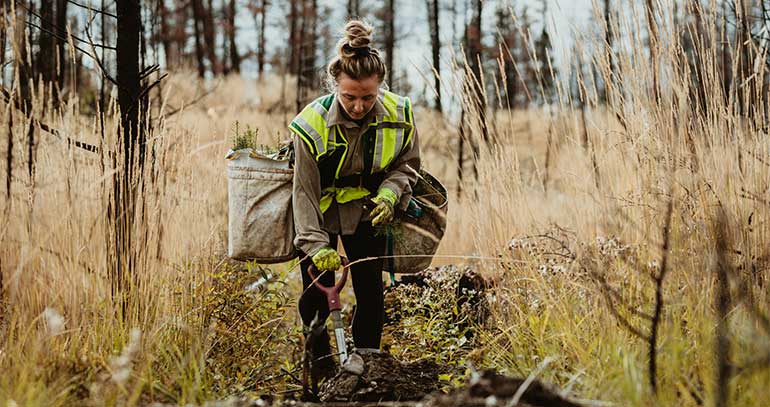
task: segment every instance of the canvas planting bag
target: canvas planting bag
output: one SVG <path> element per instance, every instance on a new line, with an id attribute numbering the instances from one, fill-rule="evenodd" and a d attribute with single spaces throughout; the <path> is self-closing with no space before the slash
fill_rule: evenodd
<path id="1" fill-rule="evenodd" d="M 445 187 L 434 177 L 426 171 L 421 169 L 418 173 L 417 183 L 413 188 L 412 197 L 409 207 L 406 211 L 398 213 L 387 238 L 387 245 L 386 252 L 392 256 L 384 261 L 383 271 L 399 274 L 409 274 L 421 272 L 430 266 L 432 260 L 444 235 L 446 227 L 448 204 L 448 195 Z"/>
<path id="2" fill-rule="evenodd" d="M 250 148 L 238 150 L 230 150 L 226 156 L 227 162 L 229 219 L 228 224 L 228 256 L 234 259 L 246 261 L 252 260 L 262 263 L 275 263 L 284 262 L 295 258 L 297 254 L 293 244 L 295 234 L 292 207 L 292 188 L 293 172 L 288 155 L 279 153 L 268 155 L 264 155 Z"/>

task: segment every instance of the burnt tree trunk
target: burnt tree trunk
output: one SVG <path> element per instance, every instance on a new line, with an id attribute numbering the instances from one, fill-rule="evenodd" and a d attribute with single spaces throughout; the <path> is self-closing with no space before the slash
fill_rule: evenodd
<path id="1" fill-rule="evenodd" d="M 58 79 L 57 83 L 60 89 L 53 88 L 58 92 L 65 85 L 67 76 L 67 48 L 67 43 L 62 39 L 67 38 L 67 12 L 68 0 L 57 0 L 56 11 L 56 22 L 58 37 L 56 40 L 56 50 L 55 67 L 58 71 Z M 76 84 L 72 84 L 73 89 L 76 89 Z"/>
<path id="2" fill-rule="evenodd" d="M 466 33 L 467 45 L 470 73 L 467 78 L 467 87 L 470 91 L 469 99 L 476 111 L 479 128 L 482 134 L 482 138 L 485 142 L 489 142 L 489 134 L 486 121 L 486 99 L 483 83 L 481 61 L 482 46 L 481 41 L 482 33 L 481 29 L 482 23 L 483 2 L 477 1 L 474 8 L 472 17 Z"/>
<path id="3" fill-rule="evenodd" d="M 606 49 L 605 52 L 608 59 L 610 73 L 606 81 L 603 94 L 603 99 L 605 103 L 609 101 L 612 90 L 612 85 L 616 75 L 615 72 L 615 64 L 613 56 L 613 48 L 614 36 L 611 19 L 611 0 L 604 0 L 604 4 L 603 8 L 605 28 L 605 45 Z"/>
<path id="4" fill-rule="evenodd" d="M 41 28 L 38 40 L 39 50 L 36 58 L 38 62 L 34 74 L 34 81 L 42 80 L 45 85 L 49 84 L 56 76 L 56 60 L 55 56 L 56 40 L 53 34 L 58 31 L 58 27 L 55 27 L 54 22 L 56 13 L 54 1 L 42 1 L 39 10 Z"/>
<path id="5" fill-rule="evenodd" d="M 435 103 L 435 108 L 438 112 L 442 112 L 441 91 L 440 66 L 440 49 L 441 47 L 439 34 L 440 30 L 439 21 L 439 13 L 438 0 L 427 0 L 429 27 L 431 35 L 432 63 L 435 70 L 434 75 L 434 85 L 436 94 Z"/>
<path id="6" fill-rule="evenodd" d="M 205 65 L 204 58 L 202 25 L 204 20 L 201 0 L 192 0 L 193 12 L 193 22 L 195 41 L 195 53 L 198 71 L 198 76 L 204 79 L 206 70 Z"/>
<path id="7" fill-rule="evenodd" d="M 236 73 L 240 73 L 241 58 L 237 49 L 236 36 L 236 27 L 235 23 L 236 9 L 236 4 L 235 0 L 230 0 L 228 5 L 227 14 L 227 23 L 230 59 L 230 69 Z"/>
<path id="8" fill-rule="evenodd" d="M 116 58 L 119 108 L 121 125 L 119 139 L 119 146 L 116 150 L 122 153 L 121 160 L 122 171 L 118 171 L 114 186 L 114 235 L 115 250 L 111 273 L 112 293 L 114 297 L 118 297 L 125 318 L 126 305 L 125 298 L 126 290 L 130 287 L 129 279 L 135 271 L 135 262 L 132 243 L 136 203 L 136 186 L 141 184 L 141 170 L 144 160 L 144 141 L 143 127 L 140 122 L 140 110 L 139 99 L 141 91 L 140 70 L 141 11 L 140 0 L 119 0 L 117 4 L 117 27 Z"/>
<path id="9" fill-rule="evenodd" d="M 315 70 L 316 56 L 317 8 L 317 0 L 303 0 L 302 20 L 298 27 L 298 39 L 300 46 L 298 55 L 299 59 L 298 64 L 298 80 L 296 106 L 298 112 L 309 100 L 309 94 L 315 87 Z"/>
<path id="10" fill-rule="evenodd" d="M 264 71 L 266 51 L 266 39 L 265 35 L 267 19 L 266 18 L 267 9 L 270 4 L 270 0 L 262 0 L 261 8 L 259 11 L 260 20 L 259 24 L 258 47 L 257 57 L 258 69 L 258 74 L 261 79 Z"/>
<path id="11" fill-rule="evenodd" d="M 210 62 L 212 74 L 216 75 L 221 72 L 221 67 L 216 54 L 216 37 L 214 17 L 214 12 L 212 0 L 208 0 L 208 6 L 205 10 L 204 18 L 202 27 L 205 41 L 204 47 L 207 57 Z"/>
<path id="12" fill-rule="evenodd" d="M 302 26 L 299 22 L 300 14 L 300 4 L 305 2 L 305 0 L 290 0 L 289 27 L 289 46 L 290 50 L 289 65 L 289 74 L 298 75 L 299 71 L 299 59 L 301 44 L 299 28 Z"/>

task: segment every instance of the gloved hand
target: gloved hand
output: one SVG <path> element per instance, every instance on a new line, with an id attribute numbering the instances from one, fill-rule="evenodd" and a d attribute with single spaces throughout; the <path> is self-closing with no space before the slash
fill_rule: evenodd
<path id="1" fill-rule="evenodd" d="M 394 218 L 394 208 L 396 201 L 396 193 L 387 188 L 380 188 L 376 197 L 371 200 L 377 205 L 370 213 L 370 217 L 372 220 L 372 225 L 376 226 L 380 224 L 388 224 Z"/>
<path id="2" fill-rule="evenodd" d="M 316 254 L 312 256 L 312 261 L 316 267 L 320 272 L 331 271 L 335 271 L 340 268 L 341 264 L 341 259 L 337 251 L 328 246 L 320 249 Z"/>

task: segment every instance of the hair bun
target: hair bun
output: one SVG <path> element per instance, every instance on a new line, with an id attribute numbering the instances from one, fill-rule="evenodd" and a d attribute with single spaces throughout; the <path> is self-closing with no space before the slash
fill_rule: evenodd
<path id="1" fill-rule="evenodd" d="M 345 36 L 344 41 L 346 45 L 354 50 L 358 48 L 369 48 L 372 42 L 373 27 L 370 25 L 360 20 L 350 20 L 345 27 Z"/>

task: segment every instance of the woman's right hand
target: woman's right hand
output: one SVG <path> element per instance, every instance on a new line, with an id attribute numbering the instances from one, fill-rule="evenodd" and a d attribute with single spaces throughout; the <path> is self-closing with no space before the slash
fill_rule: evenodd
<path id="1" fill-rule="evenodd" d="M 331 271 L 335 271 L 340 268 L 341 264 L 341 259 L 337 251 L 328 246 L 320 249 L 316 254 L 312 256 L 312 260 L 317 269 L 321 272 Z"/>

